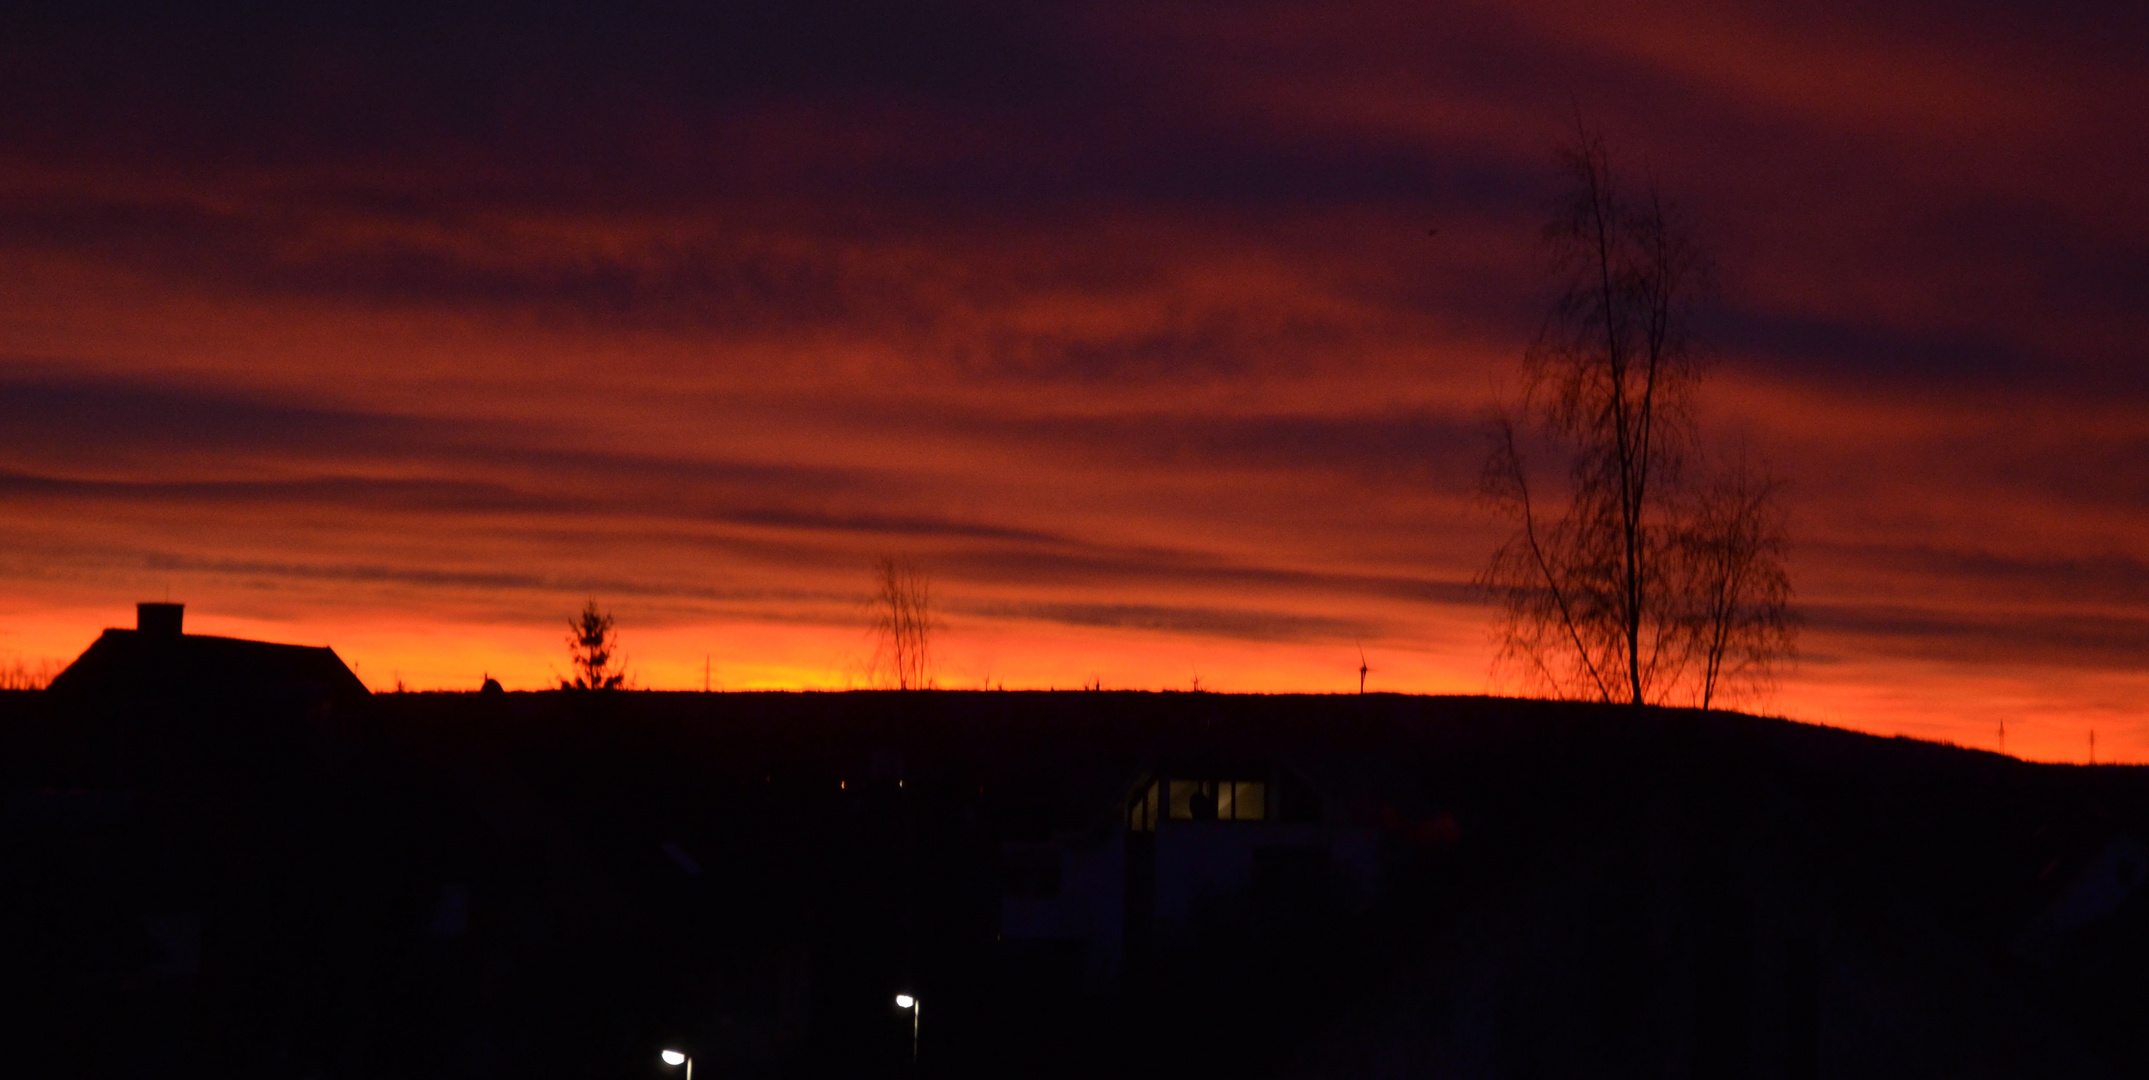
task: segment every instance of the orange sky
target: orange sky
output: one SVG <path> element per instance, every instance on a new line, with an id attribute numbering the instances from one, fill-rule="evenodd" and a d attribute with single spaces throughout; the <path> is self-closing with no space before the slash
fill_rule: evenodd
<path id="1" fill-rule="evenodd" d="M 1717 447 L 1741 446 L 1788 480 L 1805 657 L 1763 709 L 1807 720 L 1982 745 L 2058 760 L 2149 759 L 2149 289 L 2149 91 L 2142 15 L 2123 6 L 1912 5 L 1879 19 L 1857 8 L 1622 7 L 1545 2 L 1509 5 L 1175 6 L 804 6 L 785 14 L 560 11 L 507 28 L 456 6 L 145 22 L 123 14 L 8 14 L 0 35 L 10 112 L 0 125 L 0 659 L 66 660 L 143 598 L 185 600 L 190 630 L 334 645 L 372 687 L 545 686 L 564 665 L 564 619 L 590 596 L 613 609 L 641 685 L 734 688 L 854 686 L 870 652 L 861 605 L 875 556 L 903 552 L 933 573 L 945 624 L 935 645 L 943 685 L 1352 689 L 1362 647 L 1377 690 L 1492 693 L 1488 611 L 1467 585 L 1501 534 L 1475 497 L 1484 408 L 1511 385 L 1549 287 L 1536 237 L 1555 180 L 1550 151 L 1580 108 L 1713 244 L 1722 272 L 1703 422 Z"/>

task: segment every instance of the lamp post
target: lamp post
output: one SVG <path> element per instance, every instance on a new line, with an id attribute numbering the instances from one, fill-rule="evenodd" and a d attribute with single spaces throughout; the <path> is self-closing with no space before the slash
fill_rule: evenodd
<path id="1" fill-rule="evenodd" d="M 913 1020 L 913 1063 L 917 1062 L 920 1022 L 920 1016 L 922 1012 L 922 1003 L 912 995 L 900 992 L 894 998 L 897 1008 L 911 1011 Z"/>
<path id="2" fill-rule="evenodd" d="M 661 1051 L 660 1058 L 665 1065 L 676 1068 L 684 1064 L 685 1068 L 684 1080 L 692 1080 L 692 1060 L 690 1055 L 680 1050 L 667 1048 Z"/>

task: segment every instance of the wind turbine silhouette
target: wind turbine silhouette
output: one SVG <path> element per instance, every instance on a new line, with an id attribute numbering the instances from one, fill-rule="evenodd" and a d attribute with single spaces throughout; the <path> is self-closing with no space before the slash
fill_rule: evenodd
<path id="1" fill-rule="evenodd" d="M 1365 690 L 1366 677 L 1370 670 L 1360 642 L 1358 649 L 1360 653 L 1361 663 L 1359 670 L 1360 681 L 1359 692 L 1362 696 Z"/>

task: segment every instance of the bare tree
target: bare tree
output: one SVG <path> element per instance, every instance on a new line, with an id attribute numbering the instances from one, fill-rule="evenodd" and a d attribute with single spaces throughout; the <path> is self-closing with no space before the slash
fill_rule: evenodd
<path id="1" fill-rule="evenodd" d="M 1637 704 L 1665 702 L 1694 677 L 1693 661 L 1703 657 L 1700 699 L 1712 700 L 1728 658 L 1740 672 L 1764 670 L 1757 653 L 1775 639 L 1725 627 L 1712 653 L 1692 594 L 1709 575 L 1686 560 L 1738 545 L 1706 533 L 1739 517 L 1726 510 L 1689 521 L 1690 514 L 1716 503 L 1683 497 L 1685 475 L 1696 450 L 1693 401 L 1705 366 L 1692 338 L 1692 320 L 1708 289 L 1707 259 L 1651 187 L 1636 195 L 1621 188 L 1602 139 L 1584 129 L 1559 157 L 1569 188 L 1544 231 L 1561 288 L 1525 360 L 1525 388 L 1520 408 L 1499 418 L 1483 478 L 1483 494 L 1516 528 L 1478 579 L 1502 607 L 1499 663 L 1562 696 Z M 1566 506 L 1556 517 L 1536 491 L 1523 447 L 1533 440 L 1567 459 Z M 1747 544 L 1747 564 L 1729 588 L 1769 579 L 1762 562 L 1781 574 L 1780 545 Z M 1773 486 L 1753 490 L 1755 515 L 1767 510 Z M 1732 610 L 1750 610 L 1742 593 Z"/>
<path id="2" fill-rule="evenodd" d="M 930 576 L 905 559 L 884 555 L 875 564 L 875 590 L 870 602 L 877 648 L 872 663 L 873 680 L 881 685 L 906 690 L 931 688 L 933 681 L 929 643 L 935 626 L 932 613 Z"/>
<path id="3" fill-rule="evenodd" d="M 590 599 L 580 615 L 568 622 L 570 630 L 567 639 L 574 676 L 561 681 L 561 689 L 594 690 L 615 690 L 625 688 L 628 678 L 624 665 L 624 656 L 618 654 L 618 639 L 612 615 L 600 609 L 595 600 Z"/>
<path id="4" fill-rule="evenodd" d="M 1696 704 L 1705 711 L 1721 699 L 1735 700 L 1767 691 L 1781 666 L 1795 657 L 1798 621 L 1790 606 L 1791 587 L 1785 564 L 1789 549 L 1788 531 L 1775 498 L 1780 484 L 1740 462 L 1695 496 L 1679 541 L 1683 594 L 1687 602 Z"/>
<path id="5" fill-rule="evenodd" d="M 32 663 L 17 658 L 0 663 L 0 690 L 41 690 L 47 687 L 63 667 L 58 663 L 49 659 Z"/>

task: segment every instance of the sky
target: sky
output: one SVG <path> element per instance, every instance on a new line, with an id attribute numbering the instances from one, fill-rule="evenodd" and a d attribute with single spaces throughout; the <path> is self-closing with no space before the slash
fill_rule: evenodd
<path id="1" fill-rule="evenodd" d="M 2149 17 L 2138 3 L 1895 4 L 1233 3 L 618 5 L 9 5 L 0 23 L 0 660 L 66 662 L 144 599 L 185 601 L 189 631 L 333 645 L 372 688 L 542 688 L 566 670 L 565 621 L 589 598 L 612 610 L 639 686 L 836 689 L 868 681 L 867 595 L 878 556 L 905 556 L 932 576 L 940 685 L 1339 692 L 1374 691 L 1517 693 L 1492 667 L 1494 613 L 1471 584 L 1506 528 L 1477 496 L 1488 409 L 1511 396 L 1552 287 L 1541 230 L 1559 186 L 1554 154 L 1581 121 L 1605 136 L 1624 174 L 1665 194 L 1719 267 L 1699 421 L 1710 446 L 1761 462 L 1785 483 L 1802 657 L 1758 709 L 1803 720 L 1990 748 L 2060 760 L 2149 760 Z"/>

